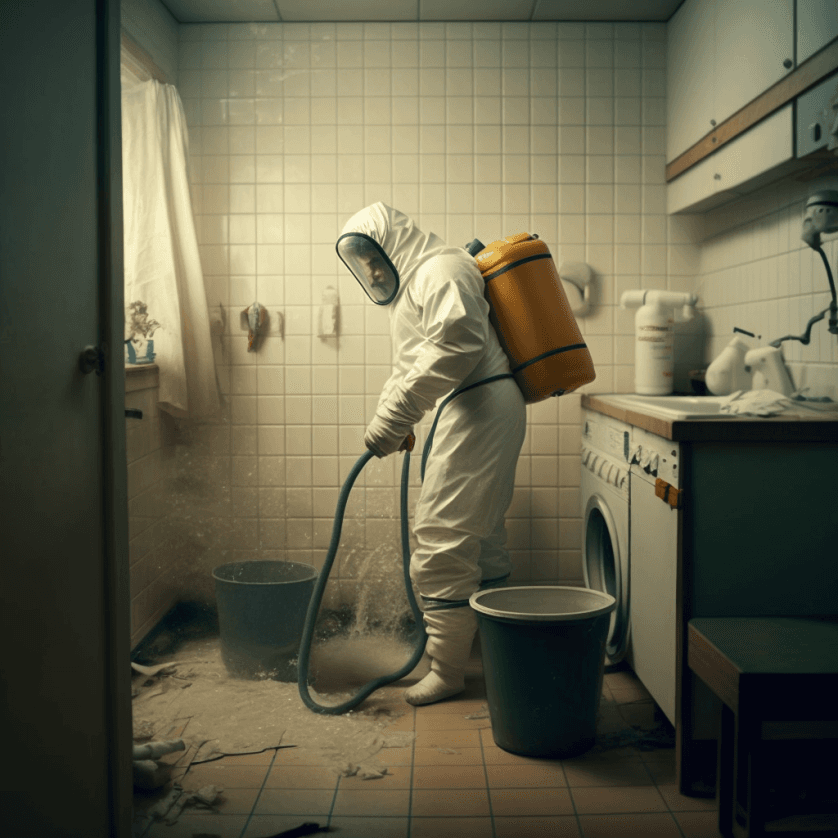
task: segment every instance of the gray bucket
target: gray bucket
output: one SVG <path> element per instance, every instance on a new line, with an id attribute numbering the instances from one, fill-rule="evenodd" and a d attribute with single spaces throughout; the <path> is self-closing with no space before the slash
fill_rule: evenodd
<path id="1" fill-rule="evenodd" d="M 492 589 L 476 592 L 469 601 L 477 614 L 481 638 L 481 652 L 493 738 L 498 746 L 512 753 L 540 757 L 570 757 L 584 752 L 594 745 L 597 714 L 601 695 L 606 643 L 611 613 L 616 606 L 615 598 L 599 591 L 568 586 L 535 586 Z"/>
<path id="2" fill-rule="evenodd" d="M 218 611 L 222 657 L 229 673 L 237 678 L 253 680 L 268 677 L 282 681 L 297 681 L 297 671 L 295 663 L 307 610 L 318 575 L 318 569 L 306 564 L 281 561 L 245 561 L 221 565 L 213 570 Z"/>

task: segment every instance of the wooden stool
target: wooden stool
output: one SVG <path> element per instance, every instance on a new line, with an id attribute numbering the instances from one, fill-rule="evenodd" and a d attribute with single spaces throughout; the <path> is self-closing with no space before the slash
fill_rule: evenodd
<path id="1" fill-rule="evenodd" d="M 695 618 L 688 622 L 688 666 L 723 701 L 718 749 L 717 795 L 720 834 L 737 838 L 758 838 L 767 835 L 808 832 L 838 835 L 838 814 L 795 813 L 794 817 L 768 821 L 769 785 L 766 740 L 810 740 L 838 738 L 838 616 L 805 618 Z M 834 745 L 824 743 L 822 770 L 833 774 L 833 784 L 838 785 Z"/>

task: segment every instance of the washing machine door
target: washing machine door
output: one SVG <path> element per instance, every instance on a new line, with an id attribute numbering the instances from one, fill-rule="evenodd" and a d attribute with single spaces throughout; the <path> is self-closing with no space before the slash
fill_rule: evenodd
<path id="1" fill-rule="evenodd" d="M 619 498 L 610 502 L 605 494 L 595 487 L 582 495 L 588 499 L 584 510 L 583 531 L 583 572 L 586 587 L 610 594 L 616 601 L 616 607 L 612 614 L 606 645 L 606 666 L 619 664 L 625 658 L 629 635 L 627 519 L 621 527 L 617 516 L 628 517 L 628 503 Z"/>

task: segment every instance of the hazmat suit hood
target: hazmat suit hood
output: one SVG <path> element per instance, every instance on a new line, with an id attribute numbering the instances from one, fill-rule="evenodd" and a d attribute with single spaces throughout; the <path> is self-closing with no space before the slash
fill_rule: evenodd
<path id="1" fill-rule="evenodd" d="M 367 294 L 377 305 L 388 305 L 396 300 L 426 262 L 435 257 L 448 254 L 464 254 L 462 249 L 446 245 L 439 237 L 432 233 L 427 234 L 420 230 L 411 218 L 381 202 L 377 202 L 363 209 L 351 217 L 344 226 L 336 246 L 338 254 L 362 286 Z M 369 243 L 371 252 L 376 250 L 384 256 L 379 263 L 381 270 L 385 275 L 380 291 L 372 287 L 363 269 L 359 267 L 359 260 L 352 255 Z"/>

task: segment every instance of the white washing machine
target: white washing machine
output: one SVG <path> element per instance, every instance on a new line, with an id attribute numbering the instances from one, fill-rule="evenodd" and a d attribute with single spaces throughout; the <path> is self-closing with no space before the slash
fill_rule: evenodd
<path id="1" fill-rule="evenodd" d="M 615 597 L 617 604 L 612 614 L 606 646 L 606 666 L 617 666 L 625 658 L 630 640 L 629 597 L 629 472 L 630 425 L 592 411 L 583 410 L 583 426 L 581 468 L 581 490 L 583 573 L 586 587 L 607 593 Z"/>

